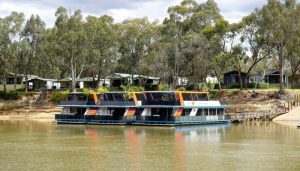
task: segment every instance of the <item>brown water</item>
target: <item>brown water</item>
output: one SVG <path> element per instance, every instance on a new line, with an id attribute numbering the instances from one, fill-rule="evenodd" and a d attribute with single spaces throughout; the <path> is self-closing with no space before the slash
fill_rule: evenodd
<path id="1" fill-rule="evenodd" d="M 67 125 L 58 125 L 49 123 L 45 123 L 22 121 L 0 121 L 0 170 L 300 170 L 300 129 L 295 128 L 295 126 L 286 126 L 270 122 L 266 122 L 238 125 L 217 125 L 169 128 L 147 127 L 103 126 Z"/>

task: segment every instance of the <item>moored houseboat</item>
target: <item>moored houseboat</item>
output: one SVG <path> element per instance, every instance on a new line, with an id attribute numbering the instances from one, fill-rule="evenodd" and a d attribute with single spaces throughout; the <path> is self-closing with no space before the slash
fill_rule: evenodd
<path id="1" fill-rule="evenodd" d="M 230 123 L 230 117 L 225 112 L 226 105 L 221 105 L 219 101 L 210 101 L 208 98 L 208 92 L 203 92 L 159 91 L 153 91 L 151 92 L 132 92 L 128 94 L 121 92 L 112 92 L 101 94 L 94 94 L 86 95 L 77 93 L 77 94 L 68 94 L 66 101 L 62 101 L 60 105 L 63 109 L 61 114 L 56 115 L 56 119 L 57 123 L 73 123 L 96 124 L 114 124 L 153 125 L 163 125 L 167 126 L 186 125 L 205 124 Z"/>

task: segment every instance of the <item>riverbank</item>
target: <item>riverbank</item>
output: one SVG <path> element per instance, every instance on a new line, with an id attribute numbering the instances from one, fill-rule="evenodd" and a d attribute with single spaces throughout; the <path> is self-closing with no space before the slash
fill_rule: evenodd
<path id="1" fill-rule="evenodd" d="M 50 105 L 51 106 L 47 106 L 29 107 L 25 107 L 11 110 L 5 111 L 0 111 L 0 120 L 33 120 L 46 122 L 50 122 L 54 121 L 55 115 L 56 114 L 60 113 L 61 109 L 59 107 Z"/>
<path id="2" fill-rule="evenodd" d="M 279 116 L 273 119 L 273 121 L 281 121 L 296 122 L 300 122 L 300 107 L 298 107 L 300 106 L 296 107 L 286 114 Z"/>
<path id="3" fill-rule="evenodd" d="M 229 105 L 228 113 L 237 113 L 259 111 L 267 111 L 271 112 L 276 111 L 285 111 L 288 107 L 289 102 L 293 101 L 296 94 L 300 93 L 297 91 L 289 91 L 283 95 L 277 93 L 277 91 L 259 90 L 247 90 L 241 91 L 225 90 L 218 93 L 216 97 L 211 100 L 220 100 L 221 103 Z M 28 96 L 23 97 L 19 100 L 0 100 L 0 120 L 37 120 L 54 121 L 54 115 L 61 112 L 61 109 L 57 105 L 53 103 L 48 99 L 38 106 L 34 105 L 38 95 Z M 300 108 L 299 111 L 300 114 Z"/>
<path id="4" fill-rule="evenodd" d="M 43 103 L 39 105 L 35 105 L 36 100 L 38 97 L 38 93 L 37 95 L 29 96 L 24 96 L 20 98 L 22 99 L 16 100 L 0 100 L 0 120 L 33 120 L 46 122 L 50 122 L 54 121 L 55 115 L 56 114 L 61 112 L 61 110 L 57 105 L 52 103 L 48 100 L 44 101 Z"/>

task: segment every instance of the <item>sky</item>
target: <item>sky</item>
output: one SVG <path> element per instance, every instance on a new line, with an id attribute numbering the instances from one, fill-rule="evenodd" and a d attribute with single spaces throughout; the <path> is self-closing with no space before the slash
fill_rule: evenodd
<path id="1" fill-rule="evenodd" d="M 0 16 L 1 18 L 9 15 L 12 11 L 23 12 L 28 19 L 31 14 L 38 14 L 45 22 L 48 28 L 49 27 L 53 26 L 55 21 L 55 12 L 58 7 L 61 6 L 65 7 L 68 11 L 73 12 L 77 9 L 81 10 L 84 17 L 89 15 L 100 16 L 105 14 L 113 17 L 117 23 L 125 19 L 147 17 L 152 21 L 158 20 L 161 21 L 167 16 L 167 9 L 171 6 L 180 4 L 181 0 L 0 0 Z M 220 8 L 221 12 L 225 19 L 232 23 L 240 21 L 244 17 L 255 9 L 263 6 L 267 0 L 215 0 Z M 203 2 L 206 0 L 196 0 L 199 2 Z"/>

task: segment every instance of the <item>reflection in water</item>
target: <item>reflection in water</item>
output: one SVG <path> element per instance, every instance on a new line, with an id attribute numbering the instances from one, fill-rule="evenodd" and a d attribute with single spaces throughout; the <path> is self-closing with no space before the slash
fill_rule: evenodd
<path id="1" fill-rule="evenodd" d="M 58 125 L 45 123 L 18 121 L 19 122 L 0 121 L 0 170 L 39 170 L 42 165 L 44 170 L 154 170 L 239 170 L 243 169 L 250 170 L 296 170 L 300 168 L 300 131 L 294 127 L 284 126 L 270 122 L 256 122 L 237 125 L 220 125 L 177 127 L 146 127 L 112 126 L 72 125 Z"/>

